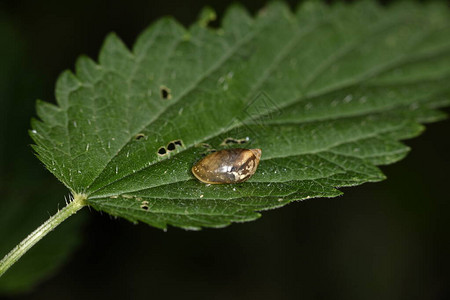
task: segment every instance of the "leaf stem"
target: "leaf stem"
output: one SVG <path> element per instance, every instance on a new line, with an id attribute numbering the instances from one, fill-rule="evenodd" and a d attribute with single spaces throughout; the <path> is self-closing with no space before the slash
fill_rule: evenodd
<path id="1" fill-rule="evenodd" d="M 86 206 L 85 200 L 87 199 L 86 195 L 82 194 L 74 194 L 73 200 L 66 205 L 63 209 L 59 210 L 56 214 L 52 216 L 44 223 L 29 235 L 5 256 L 0 262 L 0 277 L 16 262 L 32 247 L 40 240 L 61 223 L 69 217 L 79 211 L 82 207 Z"/>

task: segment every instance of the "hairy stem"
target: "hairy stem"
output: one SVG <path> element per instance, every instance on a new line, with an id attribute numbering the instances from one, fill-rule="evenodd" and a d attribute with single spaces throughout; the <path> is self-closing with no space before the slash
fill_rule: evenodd
<path id="1" fill-rule="evenodd" d="M 54 229 L 67 218 L 74 214 L 86 205 L 86 196 L 82 194 L 75 194 L 73 201 L 69 202 L 66 207 L 59 211 L 29 235 L 5 256 L 0 262 L 0 277 L 16 262 L 32 247 L 40 240 L 50 232 Z"/>

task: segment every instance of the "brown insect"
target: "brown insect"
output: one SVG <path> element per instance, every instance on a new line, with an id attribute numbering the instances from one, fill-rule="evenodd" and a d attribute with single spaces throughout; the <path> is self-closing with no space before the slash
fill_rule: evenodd
<path id="1" fill-rule="evenodd" d="M 261 149 L 252 149 L 232 148 L 211 153 L 196 163 L 192 168 L 192 172 L 197 179 L 204 183 L 211 184 L 240 183 L 248 179 L 255 173 L 259 163 L 261 155 Z"/>

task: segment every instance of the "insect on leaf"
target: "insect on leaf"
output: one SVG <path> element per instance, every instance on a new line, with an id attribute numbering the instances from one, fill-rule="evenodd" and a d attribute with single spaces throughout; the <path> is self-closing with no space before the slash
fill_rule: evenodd
<path id="1" fill-rule="evenodd" d="M 302 3 L 295 13 L 282 3 L 272 3 L 253 16 L 238 5 L 230 7 L 224 15 L 219 29 L 210 29 L 207 24 L 214 14 L 209 10 L 204 12 L 199 22 L 186 29 L 171 18 L 163 18 L 144 31 L 129 50 L 114 33 L 106 38 L 97 62 L 81 56 L 76 63 L 75 72 L 66 71 L 57 80 L 55 105 L 40 101 L 36 104 L 39 120 L 33 120 L 31 135 L 36 144 L 33 148 L 49 170 L 73 192 L 87 194 L 87 204 L 98 210 L 136 222 L 141 221 L 159 228 L 169 225 L 190 229 L 225 226 L 233 222 L 249 221 L 259 217 L 259 211 L 280 207 L 292 201 L 318 197 L 335 197 L 342 193 L 336 188 L 383 180 L 385 175 L 375 166 L 393 163 L 403 158 L 410 149 L 398 141 L 416 136 L 423 131 L 422 123 L 444 119 L 444 114 L 435 109 L 450 104 L 450 25 L 449 10 L 442 4 L 403 3 L 381 8 L 373 0 L 349 5 L 339 4 L 331 6 L 314 2 Z M 192 166 L 211 151 L 234 147 L 263 150 L 257 172 L 247 181 L 239 184 L 205 185 L 191 174 Z"/>

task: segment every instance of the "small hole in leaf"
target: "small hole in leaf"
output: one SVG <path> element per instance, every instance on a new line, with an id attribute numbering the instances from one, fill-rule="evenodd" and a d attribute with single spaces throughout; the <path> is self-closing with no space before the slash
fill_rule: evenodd
<path id="1" fill-rule="evenodd" d="M 163 155 L 167 154 L 167 152 L 165 148 L 166 147 L 162 147 L 160 148 L 159 148 L 157 152 L 159 154 L 157 155 L 163 156 Z"/>
<path id="2" fill-rule="evenodd" d="M 176 146 L 181 146 L 182 147 L 183 146 L 183 142 L 180 140 L 175 140 L 174 143 Z"/>
<path id="3" fill-rule="evenodd" d="M 225 139 L 224 139 L 222 143 L 219 145 L 224 146 L 236 144 L 243 144 L 247 142 L 248 140 L 246 138 L 242 139 L 237 139 L 229 137 Z"/>
<path id="4" fill-rule="evenodd" d="M 171 151 L 175 150 L 176 146 L 175 147 L 175 143 L 171 142 L 167 145 L 167 150 L 170 151 Z"/>
<path id="5" fill-rule="evenodd" d="M 249 142 L 249 137 L 247 137 L 239 140 L 239 144 L 244 144 L 248 142 Z"/>
<path id="6" fill-rule="evenodd" d="M 160 95 L 162 99 L 170 100 L 172 98 L 171 91 L 170 89 L 165 86 L 161 86 L 160 89 Z"/>
<path id="7" fill-rule="evenodd" d="M 146 210 L 150 209 L 149 208 L 149 202 L 147 201 L 142 201 L 141 206 L 140 205 L 141 209 Z"/>
<path id="8" fill-rule="evenodd" d="M 143 133 L 140 133 L 135 136 L 135 140 L 140 140 L 146 137 L 145 136 Z"/>

